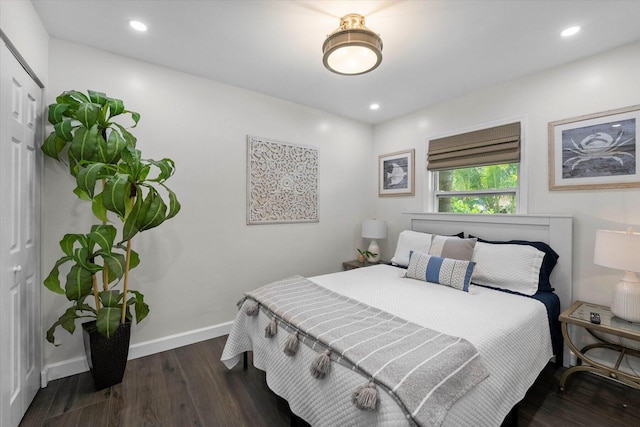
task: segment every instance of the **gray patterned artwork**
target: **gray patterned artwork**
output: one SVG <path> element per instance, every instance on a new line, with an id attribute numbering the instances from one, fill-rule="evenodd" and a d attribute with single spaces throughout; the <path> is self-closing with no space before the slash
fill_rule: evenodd
<path id="1" fill-rule="evenodd" d="M 314 148 L 267 140 L 263 138 L 248 136 L 247 147 L 247 224 L 262 224 L 308 222 L 318 222 L 317 184 L 318 168 L 318 150 Z"/>

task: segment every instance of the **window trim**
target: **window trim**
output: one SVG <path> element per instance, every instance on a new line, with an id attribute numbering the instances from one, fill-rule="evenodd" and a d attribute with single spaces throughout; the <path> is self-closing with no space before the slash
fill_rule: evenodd
<path id="1" fill-rule="evenodd" d="M 527 202 L 528 196 L 527 192 L 528 184 L 528 169 L 526 159 L 526 145 L 527 123 L 526 116 L 517 116 L 460 129 L 450 132 L 430 136 L 426 138 L 425 144 L 424 187 L 423 210 L 426 212 L 437 212 L 438 201 L 436 196 L 451 192 L 440 192 L 436 193 L 437 181 L 437 172 L 432 172 L 427 170 L 426 155 L 429 151 L 429 141 L 433 139 L 438 139 L 456 135 L 485 129 L 504 125 L 515 122 L 520 122 L 520 158 L 518 170 L 518 185 L 515 189 L 516 205 L 516 210 L 515 214 L 526 214 L 528 211 Z M 471 194 L 497 194 L 505 191 L 499 189 L 497 190 L 480 190 L 471 192 Z M 514 193 L 514 189 L 503 189 L 510 193 Z M 460 192 L 453 192 L 457 195 L 464 195 Z"/>

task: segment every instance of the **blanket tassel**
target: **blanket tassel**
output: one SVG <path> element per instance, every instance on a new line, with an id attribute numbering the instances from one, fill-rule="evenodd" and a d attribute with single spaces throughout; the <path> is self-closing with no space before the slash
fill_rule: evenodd
<path id="1" fill-rule="evenodd" d="M 287 339 L 285 343 L 284 352 L 286 355 L 291 357 L 295 355 L 297 352 L 299 344 L 299 339 L 297 331 L 296 333 L 291 334 Z"/>
<path id="2" fill-rule="evenodd" d="M 376 409 L 378 402 L 378 391 L 374 382 L 375 381 L 369 381 L 368 383 L 359 387 L 352 395 L 352 402 L 358 409 L 372 411 Z"/>
<path id="3" fill-rule="evenodd" d="M 246 314 L 249 316 L 255 316 L 259 313 L 259 309 L 260 307 L 258 303 L 257 302 L 247 306 L 246 310 Z"/>
<path id="4" fill-rule="evenodd" d="M 327 349 L 317 357 L 311 365 L 310 370 L 311 375 L 316 379 L 320 379 L 324 378 L 329 371 L 330 367 L 330 351 L 331 350 Z"/>
<path id="5" fill-rule="evenodd" d="M 277 324 L 275 316 L 269 323 L 265 329 L 265 336 L 266 338 L 270 338 L 276 335 L 277 331 Z"/>
<path id="6" fill-rule="evenodd" d="M 239 310 L 246 300 L 248 298 L 245 296 L 239 300 L 236 304 L 236 305 L 238 309 Z"/>

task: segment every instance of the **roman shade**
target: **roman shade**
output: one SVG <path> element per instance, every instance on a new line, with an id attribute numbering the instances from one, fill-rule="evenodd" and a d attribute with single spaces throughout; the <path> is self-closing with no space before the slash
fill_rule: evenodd
<path id="1" fill-rule="evenodd" d="M 486 129 L 430 140 L 427 157 L 427 170 L 436 171 L 468 167 L 520 162 L 520 123 L 518 122 Z"/>

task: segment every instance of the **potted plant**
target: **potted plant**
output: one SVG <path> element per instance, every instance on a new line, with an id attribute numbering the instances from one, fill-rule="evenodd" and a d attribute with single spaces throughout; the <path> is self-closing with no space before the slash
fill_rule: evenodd
<path id="1" fill-rule="evenodd" d="M 77 91 L 63 92 L 48 109 L 48 119 L 54 128 L 41 147 L 45 155 L 67 164 L 71 175 L 75 178 L 76 186 L 73 191 L 80 199 L 91 203 L 93 213 L 99 222 L 86 233 L 65 234 L 60 243 L 63 255 L 55 264 L 43 283 L 49 290 L 65 296 L 71 304 L 47 332 L 46 339 L 55 345 L 54 333 L 59 325 L 73 335 L 76 319 L 94 319 L 83 324 L 85 348 L 96 388 L 100 389 L 121 382 L 128 355 L 130 326 L 134 313 L 137 324 L 150 313 L 142 293 L 129 288 L 129 271 L 139 264 L 139 256 L 132 248 L 132 239 L 136 234 L 158 226 L 178 213 L 180 205 L 174 192 L 164 182 L 173 175 L 175 168 L 173 160 L 166 158 L 159 160 L 143 159 L 140 151 L 136 147 L 136 138 L 127 130 L 137 125 L 141 115 L 126 109 L 122 101 L 91 90 L 86 95 Z M 130 128 L 118 122 L 128 116 L 132 121 Z M 61 266 L 67 270 L 66 279 L 61 284 L 60 275 Z M 104 357 L 107 366 L 103 367 L 99 357 Z M 107 373 L 109 378 L 97 378 L 102 373 Z M 107 348 L 111 353 L 105 354 Z"/>
<path id="2" fill-rule="evenodd" d="M 358 257 L 358 261 L 363 264 L 366 260 L 372 262 L 369 260 L 377 255 L 378 254 L 368 251 L 370 250 L 364 250 L 364 251 L 358 248 L 357 249 L 358 253 L 359 253 Z"/>

